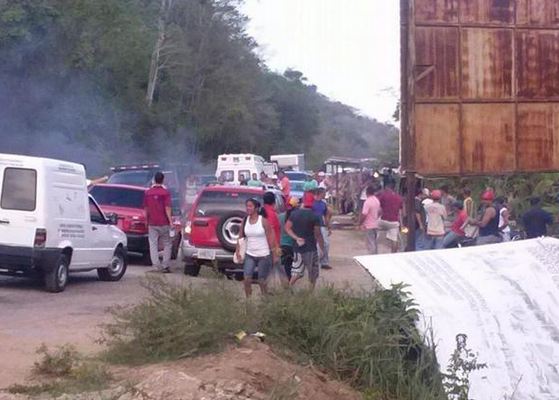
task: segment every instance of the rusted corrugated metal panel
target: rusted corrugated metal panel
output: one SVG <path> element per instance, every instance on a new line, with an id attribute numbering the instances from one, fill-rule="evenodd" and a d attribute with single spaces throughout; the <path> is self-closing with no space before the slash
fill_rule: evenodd
<path id="1" fill-rule="evenodd" d="M 459 72 L 459 41 L 457 28 L 433 27 L 418 27 L 416 31 L 416 38 L 415 45 L 416 53 L 415 57 L 416 63 L 415 73 L 416 77 L 416 97 L 419 99 L 440 98 L 438 99 L 453 98 L 458 98 L 458 94 L 459 82 L 458 78 Z"/>
<path id="2" fill-rule="evenodd" d="M 513 104 L 464 104 L 462 109 L 463 127 L 462 135 L 463 145 L 463 172 L 470 174 L 475 174 L 481 171 L 485 173 L 503 173 L 515 171 L 515 109 Z"/>
<path id="3" fill-rule="evenodd" d="M 517 4 L 516 19 L 519 26 L 525 25 L 536 26 L 559 26 L 559 1 L 555 0 L 517 0 Z"/>
<path id="4" fill-rule="evenodd" d="M 458 6 L 459 0 L 415 0 L 415 19 L 417 23 L 430 22 L 430 23 L 437 22 L 441 23 L 446 22 L 458 23 Z"/>
<path id="5" fill-rule="evenodd" d="M 513 172 L 559 170 L 559 0 L 401 0 L 408 11 L 401 14 L 408 18 L 404 44 L 407 56 L 405 75 L 408 79 L 403 99 L 406 121 L 403 125 L 403 155 L 407 155 L 403 163 L 406 169 L 426 175 L 483 174 L 497 174 Z"/>
<path id="6" fill-rule="evenodd" d="M 514 0 L 462 0 L 460 7 L 460 21 L 463 23 L 485 23 L 508 24 L 514 23 Z"/>
<path id="7" fill-rule="evenodd" d="M 556 97 L 559 98 L 559 31 L 547 30 L 543 31 L 535 30 L 522 30 L 517 33 L 517 64 L 518 96 L 531 99 L 538 98 L 547 99 Z"/>
<path id="8" fill-rule="evenodd" d="M 519 104 L 518 109 L 518 145 L 519 169 L 525 171 L 537 171 L 549 169 L 549 165 L 559 165 L 559 104 L 543 104 Z"/>
<path id="9" fill-rule="evenodd" d="M 513 32 L 509 29 L 495 29 L 467 28 L 462 30 L 462 97 L 468 99 L 496 99 L 512 97 L 513 42 Z"/>
<path id="10" fill-rule="evenodd" d="M 418 163 L 417 168 L 427 174 L 437 174 L 442 166 L 447 170 L 449 174 L 456 174 L 460 172 L 460 164 L 459 153 L 456 151 L 449 151 L 449 149 L 457 149 L 459 146 L 459 128 L 460 110 L 458 104 L 417 104 L 415 112 L 415 132 L 422 132 L 416 139 L 416 151 Z"/>

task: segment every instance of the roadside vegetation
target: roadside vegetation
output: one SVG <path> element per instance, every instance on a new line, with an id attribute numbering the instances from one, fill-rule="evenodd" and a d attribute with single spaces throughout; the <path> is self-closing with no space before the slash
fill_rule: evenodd
<path id="1" fill-rule="evenodd" d="M 52 350 L 43 345 L 36 351 L 40 358 L 34 365 L 33 372 L 39 383 L 23 385 L 12 385 L 7 391 L 13 394 L 22 394 L 32 396 L 42 394 L 47 394 L 54 397 L 64 394 L 75 394 L 84 392 L 99 391 L 107 388 L 113 382 L 113 378 L 105 365 L 96 360 L 85 357 L 81 354 L 71 345 L 65 345 Z"/>
<path id="2" fill-rule="evenodd" d="M 415 328 L 418 312 L 403 286 L 396 286 L 389 290 L 358 294 L 330 288 L 321 289 L 312 294 L 304 291 L 295 293 L 276 294 L 259 301 L 247 302 L 239 292 L 221 280 L 203 288 L 169 286 L 158 280 L 150 280 L 147 285 L 151 295 L 143 302 L 135 306 L 113 309 L 114 321 L 105 327 L 104 341 L 107 345 L 106 358 L 113 362 L 134 364 L 177 359 L 217 351 L 238 341 L 235 336 L 239 331 L 264 333 L 266 341 L 278 351 L 303 363 L 309 363 L 322 369 L 334 377 L 349 383 L 364 393 L 367 399 L 445 399 L 444 390 L 432 346 Z M 277 387 L 275 397 L 286 398 L 281 387 Z"/>

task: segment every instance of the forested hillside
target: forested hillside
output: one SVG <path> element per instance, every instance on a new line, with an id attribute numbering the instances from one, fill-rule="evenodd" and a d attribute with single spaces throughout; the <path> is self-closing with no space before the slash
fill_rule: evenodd
<path id="1" fill-rule="evenodd" d="M 239 0 L 0 0 L 0 129 L 1 151 L 53 156 L 85 162 L 92 171 L 101 171 L 114 162 L 166 159 L 210 161 L 220 152 L 250 151 L 266 155 L 279 152 L 305 152 L 315 166 L 330 155 L 378 157 L 388 161 L 397 159 L 397 129 L 357 115 L 351 108 L 330 100 L 319 93 L 320 89 L 308 84 L 302 72 L 290 70 L 281 75 L 269 71 L 256 54 L 257 43 L 245 33 L 246 17 L 238 11 Z"/>

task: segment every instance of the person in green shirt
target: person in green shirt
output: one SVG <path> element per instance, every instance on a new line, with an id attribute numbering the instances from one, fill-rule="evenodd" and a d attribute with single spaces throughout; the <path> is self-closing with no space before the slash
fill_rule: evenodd
<path id="1" fill-rule="evenodd" d="M 248 181 L 247 186 L 252 187 L 262 187 L 264 186 L 262 182 L 258 178 L 258 174 L 256 173 L 252 173 L 252 178 Z"/>
<path id="2" fill-rule="evenodd" d="M 285 229 L 285 224 L 289 217 L 292 211 L 299 207 L 299 201 L 296 197 L 291 197 L 288 203 L 288 207 L 287 211 L 279 215 L 279 217 L 281 228 L 280 246 L 281 248 L 281 262 L 284 268 L 289 280 L 291 280 L 291 271 L 293 260 L 293 247 L 295 243 L 294 239 L 288 235 Z"/>

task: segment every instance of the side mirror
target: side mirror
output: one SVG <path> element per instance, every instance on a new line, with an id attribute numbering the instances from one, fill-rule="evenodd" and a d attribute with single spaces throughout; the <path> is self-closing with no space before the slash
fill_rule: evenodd
<path id="1" fill-rule="evenodd" d="M 111 225 L 117 225 L 118 223 L 118 218 L 117 214 L 113 213 L 111 213 L 106 215 L 107 222 Z"/>

